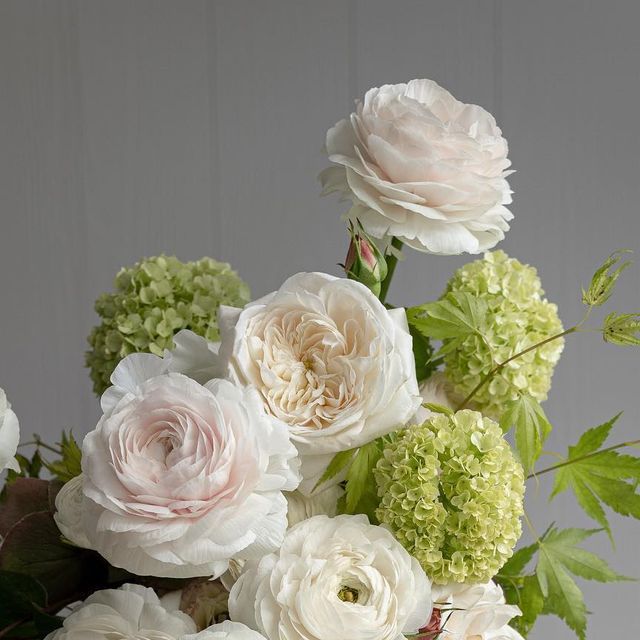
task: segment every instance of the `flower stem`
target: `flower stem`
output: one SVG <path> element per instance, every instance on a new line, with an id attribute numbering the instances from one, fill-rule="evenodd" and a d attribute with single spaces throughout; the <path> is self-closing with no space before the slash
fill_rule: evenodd
<path id="1" fill-rule="evenodd" d="M 394 251 L 388 254 L 386 261 L 387 263 L 387 274 L 384 280 L 382 281 L 381 286 L 379 299 L 383 303 L 385 302 L 387 295 L 398 261 L 398 256 Z M 394 236 L 391 242 L 391 246 L 399 252 L 403 245 L 402 241 Z"/>
<path id="2" fill-rule="evenodd" d="M 26 442 L 20 443 L 18 446 L 18 448 L 29 446 L 34 446 L 48 450 L 58 455 L 62 455 L 62 451 L 44 442 L 38 437 L 34 435 L 34 440 Z"/>
<path id="3" fill-rule="evenodd" d="M 597 456 L 604 453 L 627 447 L 637 446 L 640 445 L 640 439 L 636 440 L 621 443 L 593 452 L 572 459 L 566 460 L 560 463 L 545 468 L 539 471 L 535 471 L 528 475 L 526 479 L 528 480 L 547 473 L 552 472 L 563 467 Z"/>
<path id="4" fill-rule="evenodd" d="M 503 362 L 496 365 L 488 372 L 465 398 L 456 409 L 458 411 L 466 407 L 475 395 L 498 373 L 507 365 L 511 362 L 522 356 L 543 346 L 544 345 L 578 331 L 582 323 L 578 324 L 562 332 L 545 339 L 513 355 Z"/>

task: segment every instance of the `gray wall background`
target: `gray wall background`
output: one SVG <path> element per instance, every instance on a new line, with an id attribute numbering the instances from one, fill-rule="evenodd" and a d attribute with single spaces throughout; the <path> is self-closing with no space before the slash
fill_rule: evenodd
<path id="1" fill-rule="evenodd" d="M 347 247 L 337 199 L 320 199 L 316 174 L 326 165 L 321 150 L 326 129 L 350 112 L 354 99 L 371 86 L 422 77 L 434 78 L 461 99 L 483 105 L 495 114 L 512 148 L 515 221 L 502 249 L 538 267 L 549 298 L 558 302 L 566 325 L 580 318 L 579 288 L 604 256 L 617 247 L 640 249 L 640 126 L 638 116 L 640 97 L 640 5 L 634 1 L 441 1 L 173 0 L 0 0 L 0 380 L 20 417 L 24 437 L 35 431 L 53 440 L 63 427 L 84 433 L 95 425 L 99 409 L 82 362 L 86 336 L 95 320 L 92 300 L 109 287 L 119 266 L 164 251 L 188 260 L 207 255 L 232 262 L 251 285 L 256 296 L 274 289 L 289 275 L 300 270 L 336 271 Z M 605 345 L 596 334 L 569 339 L 546 411 L 556 426 L 548 446 L 560 452 L 584 430 L 625 409 L 615 441 L 639 437 L 639 352 Z M 634 583 L 615 586 L 584 585 L 591 616 L 589 638 L 636 638 L 640 587 Z M 400 266 L 390 299 L 397 304 L 417 303 L 438 296 L 452 270 L 468 259 L 411 254 Z M 591 544 L 623 572 L 640 578 L 639 523 L 613 518 L 618 548 L 612 550 L 603 534 Z M 541 531 L 555 519 L 563 526 L 591 525 L 569 498 L 547 503 L 548 482 L 529 486 L 530 515 Z M 627 272 L 613 303 L 622 310 L 639 308 L 640 268 Z M 572 638 L 572 634 L 556 619 L 545 619 L 533 635 L 535 640 Z"/>

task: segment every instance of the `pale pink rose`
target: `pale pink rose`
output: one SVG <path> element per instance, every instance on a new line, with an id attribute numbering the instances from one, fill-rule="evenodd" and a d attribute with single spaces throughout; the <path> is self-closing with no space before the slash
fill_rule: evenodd
<path id="1" fill-rule="evenodd" d="M 91 545 L 112 564 L 137 574 L 175 577 L 218 576 L 227 570 L 231 558 L 248 558 L 278 548 L 287 526 L 287 504 L 283 492 L 295 489 L 299 481 L 297 453 L 284 426 L 266 414 L 258 392 L 240 388 L 225 380 L 212 380 L 204 386 L 179 373 L 164 373 L 146 378 L 155 372 L 149 361 L 137 353 L 121 362 L 114 377 L 120 384 L 103 403 L 106 411 L 94 431 L 86 436 L 83 446 L 83 529 Z"/>
<path id="2" fill-rule="evenodd" d="M 461 102 L 432 80 L 413 80 L 407 84 L 387 85 L 369 90 L 348 120 L 342 120 L 327 132 L 326 149 L 330 160 L 340 166 L 326 169 L 321 175 L 325 192 L 338 191 L 353 201 L 353 207 L 346 216 L 353 221 L 359 220 L 366 232 L 377 238 L 396 237 L 417 250 L 438 254 L 480 253 L 496 245 L 509 228 L 508 222 L 513 216 L 505 206 L 511 203 L 511 191 L 506 179 L 509 174 L 508 146 L 492 115 L 479 106 Z"/>

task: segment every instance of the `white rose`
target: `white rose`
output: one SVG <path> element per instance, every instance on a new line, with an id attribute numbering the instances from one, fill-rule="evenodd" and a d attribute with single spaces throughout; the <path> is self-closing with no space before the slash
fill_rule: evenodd
<path id="1" fill-rule="evenodd" d="M 125 640 L 132 637 L 138 640 L 178 640 L 196 632 L 195 622 L 185 614 L 179 611 L 169 611 L 163 606 L 153 590 L 137 585 L 128 584 L 118 589 L 112 589 L 95 592 L 66 618 L 62 627 L 46 636 L 45 640 L 78 640 L 91 638 L 91 640 Z"/>
<path id="2" fill-rule="evenodd" d="M 15 458 L 20 436 L 18 419 L 15 413 L 11 410 L 11 406 L 8 402 L 4 390 L 0 388 L 0 471 L 7 469 L 11 469 L 15 471 L 20 471 L 19 466 Z"/>
<path id="3" fill-rule="evenodd" d="M 281 492 L 294 490 L 299 482 L 297 453 L 284 426 L 266 414 L 257 391 L 240 388 L 225 380 L 213 380 L 203 386 L 183 375 L 174 373 L 155 375 L 154 362 L 137 353 L 122 360 L 114 377 L 119 383 L 102 402 L 106 410 L 95 430 L 86 436 L 83 446 L 83 529 L 92 546 L 112 564 L 137 574 L 173 577 L 218 576 L 228 569 L 229 560 L 236 556 L 244 558 L 278 548 L 286 527 L 286 500 Z"/>
<path id="4" fill-rule="evenodd" d="M 400 640 L 404 633 L 415 633 L 429 620 L 432 608 L 430 582 L 419 565 L 385 528 L 369 524 L 365 516 L 345 516 L 333 518 L 319 516 L 303 521 L 288 531 L 281 549 L 258 560 L 249 562 L 231 591 L 229 605 L 230 617 L 264 634 L 268 640 L 332 640 L 348 637 L 352 640 Z"/>
<path id="5" fill-rule="evenodd" d="M 67 540 L 77 546 L 83 548 L 91 549 L 91 544 L 86 535 L 82 524 L 84 499 L 83 488 L 83 473 L 65 483 L 57 495 L 55 501 L 56 511 L 54 515 L 54 519 L 60 531 Z"/>
<path id="6" fill-rule="evenodd" d="M 457 584 L 433 587 L 434 613 L 439 621 L 439 627 L 430 631 L 445 629 L 447 640 L 521 640 L 520 635 L 507 625 L 513 617 L 521 615 L 520 609 L 516 606 L 506 604 L 502 590 L 498 585 L 491 581 L 487 583 L 471 585 Z"/>
<path id="7" fill-rule="evenodd" d="M 288 510 L 287 515 L 289 528 L 309 518 L 319 515 L 326 515 L 330 517 L 337 515 L 337 503 L 344 493 L 344 489 L 338 484 L 319 491 L 308 497 L 299 491 L 285 493 L 288 505 Z"/>
<path id="8" fill-rule="evenodd" d="M 438 254 L 480 253 L 492 247 L 502 240 L 513 216 L 505 206 L 511 202 L 511 191 L 505 178 L 509 175 L 508 145 L 492 115 L 479 106 L 461 103 L 447 91 L 431 80 L 413 80 L 407 84 L 387 85 L 369 90 L 349 119 L 340 121 L 327 133 L 326 148 L 330 160 L 341 166 L 328 168 L 321 175 L 325 192 L 339 191 L 351 198 L 354 205 L 346 217 L 359 220 L 367 233 L 378 238 L 395 236 L 417 250 Z"/>
<path id="9" fill-rule="evenodd" d="M 454 410 L 457 405 L 460 401 L 454 394 L 452 387 L 443 372 L 436 372 L 420 385 L 420 393 L 422 404 L 427 403 L 436 404 Z M 412 421 L 414 424 L 421 424 L 434 415 L 434 412 L 422 405 L 418 409 Z"/>
<path id="10" fill-rule="evenodd" d="M 292 439 L 302 457 L 303 492 L 310 492 L 335 453 L 362 445 L 403 425 L 414 413 L 420 403 L 410 336 L 404 309 L 387 310 L 367 287 L 357 282 L 320 273 L 299 273 L 286 281 L 279 290 L 247 305 L 243 310 L 221 306 L 218 317 L 222 340 L 220 356 L 230 369 L 230 373 L 240 384 L 254 386 L 260 393 L 268 413 L 288 425 Z"/>

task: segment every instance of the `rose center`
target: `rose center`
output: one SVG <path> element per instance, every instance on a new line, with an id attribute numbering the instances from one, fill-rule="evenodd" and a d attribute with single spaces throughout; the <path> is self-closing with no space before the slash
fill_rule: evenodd
<path id="1" fill-rule="evenodd" d="M 359 592 L 358 590 L 352 587 L 346 586 L 342 586 L 338 592 L 338 597 L 341 601 L 354 604 L 358 602 Z"/>

